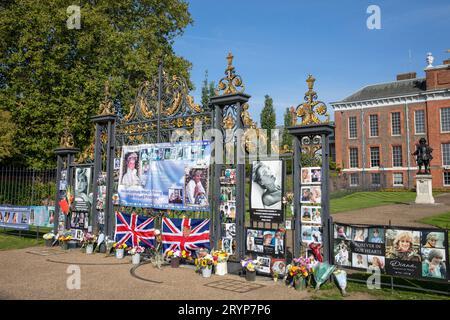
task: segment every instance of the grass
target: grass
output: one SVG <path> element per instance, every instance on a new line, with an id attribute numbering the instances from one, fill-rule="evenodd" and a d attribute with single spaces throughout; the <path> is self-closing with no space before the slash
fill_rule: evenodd
<path id="1" fill-rule="evenodd" d="M 450 212 L 446 212 L 448 213 L 440 214 L 435 216 L 424 218 L 419 221 L 420 222 L 431 225 L 441 228 L 450 229 Z"/>
<path id="2" fill-rule="evenodd" d="M 44 233 L 49 232 L 52 228 L 39 228 L 39 235 L 37 235 L 37 227 L 30 227 L 30 230 L 25 230 L 21 231 L 21 236 L 19 236 L 19 231 L 12 229 L 0 229 L 0 251 L 5 250 L 19 249 L 36 246 L 44 244 L 44 240 L 42 237 Z"/>
<path id="3" fill-rule="evenodd" d="M 330 200 L 330 205 L 331 213 L 336 213 L 350 211 L 365 208 L 375 207 L 384 205 L 395 204 L 404 204 L 409 203 L 415 200 L 416 193 L 407 191 L 403 192 L 356 192 L 346 196 Z"/>

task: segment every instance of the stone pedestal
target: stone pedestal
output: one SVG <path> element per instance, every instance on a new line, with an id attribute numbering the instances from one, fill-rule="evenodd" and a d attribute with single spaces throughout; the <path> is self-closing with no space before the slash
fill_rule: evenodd
<path id="1" fill-rule="evenodd" d="M 432 176 L 428 174 L 417 174 L 416 177 L 416 191 L 417 193 L 415 203 L 418 204 L 433 204 L 436 202 L 435 201 L 432 194 Z"/>

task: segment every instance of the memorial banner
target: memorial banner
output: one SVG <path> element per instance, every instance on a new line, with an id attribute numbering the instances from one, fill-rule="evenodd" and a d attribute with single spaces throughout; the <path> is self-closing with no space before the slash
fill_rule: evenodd
<path id="1" fill-rule="evenodd" d="M 255 253 L 275 257 L 284 257 L 285 253 L 285 232 L 281 230 L 252 228 L 246 228 L 247 234 L 246 248 L 247 252 Z"/>
<path id="2" fill-rule="evenodd" d="M 42 227 L 52 227 L 54 226 L 54 222 L 55 210 L 54 206 L 31 206 L 30 209 L 30 217 L 29 224 L 32 225 Z"/>
<path id="3" fill-rule="evenodd" d="M 388 275 L 420 279 L 448 281 L 449 277 L 448 250 L 448 235 L 447 230 L 405 227 L 334 224 L 334 264 L 357 269 L 366 270 L 370 272 L 378 271 Z"/>
<path id="4" fill-rule="evenodd" d="M 31 209 L 27 206 L 0 206 L 0 227 L 21 230 L 28 230 L 30 222 L 30 213 Z"/>
<path id="5" fill-rule="evenodd" d="M 210 155 L 211 151 L 210 141 L 200 141 L 199 142 L 150 144 L 134 146 L 123 146 L 122 152 L 118 190 L 120 204 L 125 206 L 146 207 L 158 209 L 167 209 L 193 211 L 208 211 L 210 207 L 208 199 Z"/>

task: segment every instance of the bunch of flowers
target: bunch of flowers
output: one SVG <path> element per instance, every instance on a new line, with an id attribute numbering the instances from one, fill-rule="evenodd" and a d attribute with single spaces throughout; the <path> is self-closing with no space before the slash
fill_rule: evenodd
<path id="1" fill-rule="evenodd" d="M 47 233 L 43 235 L 43 239 L 48 240 L 53 240 L 55 238 L 55 234 L 52 232 L 48 232 L 50 233 Z"/>
<path id="2" fill-rule="evenodd" d="M 219 263 L 226 262 L 228 262 L 227 261 L 229 257 L 229 253 L 223 250 L 215 250 L 217 251 L 213 251 L 212 254 L 214 260 Z"/>
<path id="3" fill-rule="evenodd" d="M 84 248 L 85 245 L 94 244 L 96 242 L 97 238 L 96 236 L 88 232 L 83 235 L 83 237 L 82 242 Z"/>
<path id="4" fill-rule="evenodd" d="M 64 241 L 68 241 L 72 239 L 73 237 L 70 235 L 62 235 L 60 236 L 59 236 L 58 240 L 64 242 Z"/>
<path id="5" fill-rule="evenodd" d="M 131 248 L 128 252 L 129 252 L 129 254 L 133 255 L 143 253 L 145 249 L 144 247 L 137 245 L 139 246 L 135 246 Z"/>
<path id="6" fill-rule="evenodd" d="M 250 259 L 243 259 L 245 260 L 241 260 L 241 266 L 246 269 L 246 271 L 254 272 L 256 270 L 256 266 L 260 263 L 256 260 Z"/>
<path id="7" fill-rule="evenodd" d="M 312 262 L 313 262 L 310 258 L 300 257 L 298 258 L 294 258 L 293 261 L 294 262 L 294 266 L 298 267 L 300 272 L 300 276 L 306 278 L 311 275 L 313 271 L 313 267 Z"/>
<path id="8" fill-rule="evenodd" d="M 210 269 L 215 265 L 217 265 L 217 260 L 216 262 L 211 254 L 207 254 L 207 255 L 201 258 L 195 259 L 195 264 L 198 270 L 206 268 Z"/>
<path id="9" fill-rule="evenodd" d="M 187 250 L 182 250 L 181 253 L 181 258 L 184 259 L 191 259 L 191 255 L 190 252 L 186 251 Z"/>
<path id="10" fill-rule="evenodd" d="M 116 242 L 116 243 L 113 244 L 113 248 L 117 250 L 118 249 L 126 249 L 128 246 L 127 247 L 126 243 L 124 243 L 120 244 Z"/>
<path id="11" fill-rule="evenodd" d="M 175 250 L 171 250 L 167 251 L 166 256 L 166 257 L 170 259 L 175 258 L 180 258 L 181 256 L 181 251 L 177 249 L 173 249 Z"/>

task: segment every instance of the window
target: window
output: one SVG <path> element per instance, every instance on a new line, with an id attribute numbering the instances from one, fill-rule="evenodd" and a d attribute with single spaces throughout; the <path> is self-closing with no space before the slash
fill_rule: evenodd
<path id="1" fill-rule="evenodd" d="M 359 175 L 357 173 L 353 173 L 351 174 L 350 175 L 350 186 L 358 186 L 359 184 Z"/>
<path id="2" fill-rule="evenodd" d="M 380 181 L 380 175 L 381 177 L 380 173 L 372 173 L 371 175 L 372 181 L 372 185 L 377 186 L 379 186 L 381 184 Z"/>
<path id="3" fill-rule="evenodd" d="M 449 132 L 450 130 L 450 108 L 443 108 L 439 111 L 441 111 L 441 131 L 444 132 Z"/>
<path id="4" fill-rule="evenodd" d="M 350 155 L 349 160 L 350 160 L 349 163 L 350 168 L 357 168 L 359 166 L 358 157 L 358 148 L 350 148 L 349 157 Z"/>
<path id="5" fill-rule="evenodd" d="M 379 147 L 372 147 L 371 146 L 370 151 L 371 167 L 379 167 L 380 165 L 380 160 Z"/>
<path id="6" fill-rule="evenodd" d="M 450 186 L 450 171 L 445 171 L 444 174 L 444 185 L 446 186 Z"/>
<path id="7" fill-rule="evenodd" d="M 348 120 L 349 138 L 352 139 L 356 139 L 357 137 L 357 119 L 354 115 L 353 117 L 349 117 Z"/>
<path id="8" fill-rule="evenodd" d="M 393 146 L 392 149 L 392 157 L 393 167 L 401 167 L 403 166 L 402 155 L 402 146 Z"/>
<path id="9" fill-rule="evenodd" d="M 415 134 L 425 134 L 425 114 L 424 110 L 416 110 L 415 113 Z"/>
<path id="10" fill-rule="evenodd" d="M 403 186 L 403 173 L 394 173 L 393 176 L 393 185 L 396 186 Z"/>
<path id="11" fill-rule="evenodd" d="M 394 135 L 401 135 L 401 127 L 400 112 L 395 112 L 391 114 L 391 134 Z"/>
<path id="12" fill-rule="evenodd" d="M 378 115 L 371 115 L 369 116 L 370 128 L 370 137 L 376 137 L 379 135 L 378 124 Z"/>
<path id="13" fill-rule="evenodd" d="M 446 166 L 449 165 L 450 165 L 450 143 L 445 143 L 447 144 L 442 144 L 442 165 Z"/>

